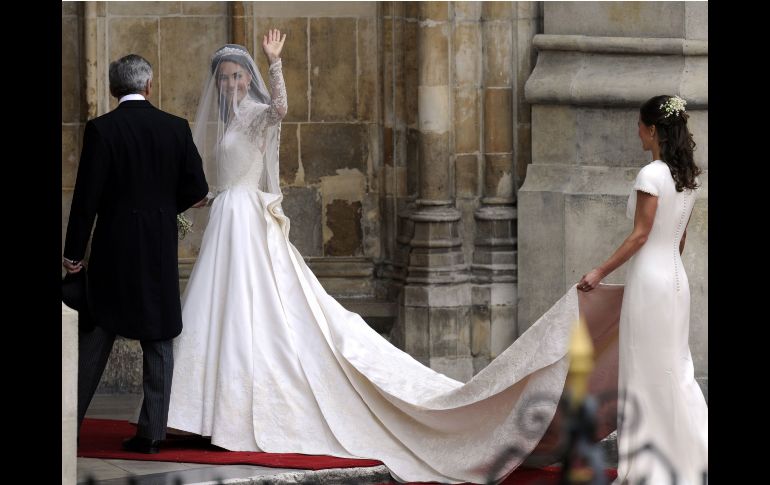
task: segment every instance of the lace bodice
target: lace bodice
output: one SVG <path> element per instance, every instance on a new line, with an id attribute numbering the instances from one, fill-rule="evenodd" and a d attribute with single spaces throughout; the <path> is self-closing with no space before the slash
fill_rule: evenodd
<path id="1" fill-rule="evenodd" d="M 224 134 L 218 147 L 218 178 L 219 192 L 236 186 L 245 186 L 264 189 L 264 164 L 267 139 L 267 129 L 279 124 L 287 112 L 287 101 L 285 85 L 282 73 L 281 61 L 279 60 L 270 66 L 269 73 L 272 97 L 271 105 L 263 104 L 246 95 L 226 125 Z"/>

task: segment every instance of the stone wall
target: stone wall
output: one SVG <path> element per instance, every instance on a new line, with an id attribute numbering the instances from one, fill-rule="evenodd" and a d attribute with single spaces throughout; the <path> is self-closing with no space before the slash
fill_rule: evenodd
<path id="1" fill-rule="evenodd" d="M 689 278 L 692 296 L 690 342 L 697 378 L 707 396 L 708 366 L 708 280 L 707 276 L 708 224 L 708 7 L 706 2 L 544 2 L 544 33 L 533 38 L 538 54 L 537 64 L 526 85 L 526 99 L 532 106 L 532 160 L 518 198 L 519 228 L 519 333 L 525 330 L 586 272 L 606 260 L 632 230 L 632 221 L 625 217 L 627 197 L 638 169 L 652 160 L 650 154 L 643 151 L 637 133 L 638 108 L 644 101 L 657 94 L 678 94 L 687 100 L 689 125 L 697 145 L 694 160 L 705 171 L 700 178 L 703 186 L 698 196 L 688 230 L 683 260 Z M 609 283 L 623 283 L 626 269 L 622 266 L 605 280 Z"/>
<path id="2" fill-rule="evenodd" d="M 62 218 L 61 249 L 63 253 L 63 248 L 73 189 L 75 182 L 82 140 L 83 127 L 86 116 L 85 98 L 83 94 L 83 78 L 84 62 L 82 57 L 83 29 L 82 4 L 75 2 L 62 2 L 62 153 L 61 157 L 62 175 Z"/>
<path id="3" fill-rule="evenodd" d="M 284 208 L 292 221 L 292 241 L 329 289 L 339 296 L 375 297 L 374 264 L 381 257 L 380 210 L 381 149 L 379 116 L 380 106 L 378 60 L 378 7 L 376 2 L 293 2 L 279 3 L 243 2 L 243 16 L 234 20 L 243 24 L 243 43 L 250 47 L 261 71 L 266 73 L 267 63 L 260 49 L 263 36 L 269 28 L 278 28 L 287 34 L 283 60 L 289 103 L 289 111 L 282 125 L 281 180 L 285 196 Z"/>
<path id="4" fill-rule="evenodd" d="M 288 34 L 282 58 L 290 108 L 282 126 L 280 174 L 286 212 L 292 219 L 291 238 L 325 288 L 351 310 L 361 313 L 376 330 L 419 360 L 457 379 L 467 380 L 503 350 L 588 269 L 615 247 L 630 228 L 623 214 L 628 187 L 645 158 L 636 138 L 636 107 L 657 91 L 677 93 L 688 99 L 699 164 L 707 169 L 707 5 L 701 2 L 72 2 L 62 3 L 62 239 L 65 231 L 85 120 L 115 107 L 107 91 L 107 63 L 132 51 L 144 56 L 154 65 L 155 79 L 151 103 L 193 122 L 209 56 L 226 41 L 243 44 L 252 52 L 262 73 L 267 72 L 260 39 L 271 26 Z M 684 258 L 693 288 L 692 349 L 700 382 L 707 383 L 707 176 L 692 220 Z M 99 392 L 123 392 L 140 388 L 139 346 L 120 338 Z M 206 209 L 187 211 L 195 220 L 194 232 L 180 243 L 180 285 L 184 286 L 197 255 L 207 216 Z M 622 269 L 608 281 L 623 281 Z"/>

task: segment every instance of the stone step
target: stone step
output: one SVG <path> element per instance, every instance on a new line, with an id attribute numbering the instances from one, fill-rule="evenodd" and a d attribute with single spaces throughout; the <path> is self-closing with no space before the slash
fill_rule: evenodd
<path id="1" fill-rule="evenodd" d="M 398 315 L 398 303 L 384 300 L 351 298 L 341 298 L 336 300 L 349 311 L 359 314 L 373 329 L 387 339 Z"/>
<path id="2" fill-rule="evenodd" d="M 358 314 L 365 318 L 367 317 L 388 318 L 396 318 L 398 311 L 398 303 L 389 301 L 363 298 L 341 298 L 336 300 L 350 311 Z"/>
<path id="3" fill-rule="evenodd" d="M 215 485 L 322 484 L 338 484 L 361 485 L 388 484 L 395 483 L 385 466 L 347 468 L 318 470 L 308 470 L 286 469 L 247 465 L 210 465 L 191 463 L 185 463 L 77 458 L 77 485 L 153 485 L 166 484 L 189 485 Z"/>

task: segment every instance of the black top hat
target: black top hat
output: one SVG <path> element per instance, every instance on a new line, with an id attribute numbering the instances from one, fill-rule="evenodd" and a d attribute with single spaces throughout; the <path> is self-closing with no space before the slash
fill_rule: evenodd
<path id="1" fill-rule="evenodd" d="M 79 331 L 86 332 L 93 330 L 95 325 L 88 306 L 87 295 L 88 289 L 86 268 L 76 273 L 69 273 L 62 279 L 62 301 L 71 308 L 78 311 L 78 319 Z"/>

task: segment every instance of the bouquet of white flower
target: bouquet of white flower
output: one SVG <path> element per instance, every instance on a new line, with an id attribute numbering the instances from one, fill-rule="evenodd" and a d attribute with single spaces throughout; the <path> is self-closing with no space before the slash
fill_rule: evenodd
<path id="1" fill-rule="evenodd" d="M 188 218 L 186 217 L 184 213 L 177 214 L 178 239 L 180 240 L 184 239 L 187 234 L 192 231 L 193 222 Z"/>

